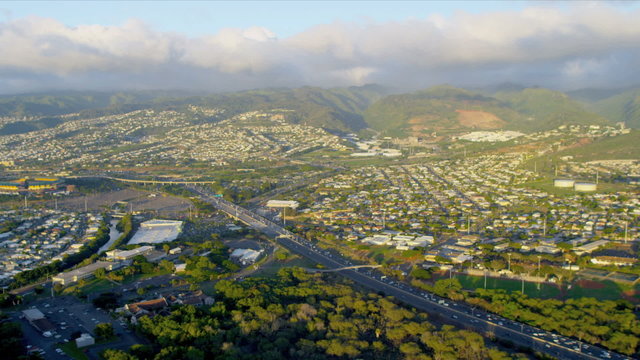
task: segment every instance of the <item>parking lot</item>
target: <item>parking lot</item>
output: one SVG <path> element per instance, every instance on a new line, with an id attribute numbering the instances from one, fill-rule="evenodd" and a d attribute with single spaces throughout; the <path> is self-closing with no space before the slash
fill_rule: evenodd
<path id="1" fill-rule="evenodd" d="M 46 337 L 26 320 L 19 311 L 10 314 L 13 319 L 20 322 L 25 335 L 26 342 L 25 346 L 32 348 L 41 348 L 44 352 L 43 356 L 47 359 L 70 359 L 66 355 L 57 353 L 56 350 L 61 343 L 72 341 L 71 334 L 77 332 L 94 334 L 95 326 L 100 323 L 111 323 L 118 338 L 117 340 L 107 343 L 94 345 L 89 348 L 88 354 L 90 358 L 98 358 L 98 352 L 105 348 L 116 348 L 125 349 L 141 341 L 125 326 L 117 320 L 111 318 L 106 311 L 94 308 L 92 304 L 82 302 L 72 296 L 64 296 L 35 301 L 29 306 L 38 308 L 55 327 L 50 337 Z"/>

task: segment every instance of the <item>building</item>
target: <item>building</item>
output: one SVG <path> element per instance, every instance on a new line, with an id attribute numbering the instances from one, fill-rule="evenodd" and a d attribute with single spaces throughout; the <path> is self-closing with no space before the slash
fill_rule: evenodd
<path id="1" fill-rule="evenodd" d="M 274 200 L 269 200 L 266 205 L 267 207 L 280 208 L 287 208 L 296 209 L 299 205 L 300 204 L 296 201 Z"/>
<path id="2" fill-rule="evenodd" d="M 141 222 L 140 227 L 132 238 L 128 243 L 129 245 L 133 244 L 150 243 L 154 244 L 173 241 L 178 237 L 182 230 L 183 221 L 169 220 L 153 219 L 142 223 Z"/>
<path id="3" fill-rule="evenodd" d="M 119 250 L 117 249 L 106 252 L 106 256 L 113 261 L 124 261 L 133 259 L 135 256 L 142 255 L 144 256 L 150 254 L 154 249 L 154 247 L 146 245 L 148 246 L 143 246 L 130 250 Z"/>
<path id="4" fill-rule="evenodd" d="M 39 331 L 42 333 L 50 332 L 56 328 L 45 316 L 41 311 L 36 308 L 24 310 L 22 312 L 26 320 Z"/>
<path id="5" fill-rule="evenodd" d="M 63 285 L 67 285 L 78 281 L 87 278 L 92 277 L 96 270 L 103 268 L 108 271 L 116 270 L 123 265 L 121 263 L 117 263 L 105 261 L 99 261 L 92 264 L 67 272 L 60 273 L 52 278 L 53 282 L 62 284 Z"/>
<path id="6" fill-rule="evenodd" d="M 80 337 L 78 337 L 75 341 L 78 348 L 86 347 L 95 344 L 95 340 L 90 334 L 86 333 L 82 333 Z"/>
<path id="7" fill-rule="evenodd" d="M 258 251 L 251 249 L 235 249 L 230 256 L 233 259 L 235 259 L 242 264 L 245 265 L 254 263 L 262 253 L 262 250 Z"/>
<path id="8" fill-rule="evenodd" d="M 580 255 L 586 253 L 591 253 L 597 249 L 609 243 L 609 241 L 605 240 L 599 240 L 597 241 L 591 242 L 575 248 L 572 250 L 577 253 L 576 254 Z"/>

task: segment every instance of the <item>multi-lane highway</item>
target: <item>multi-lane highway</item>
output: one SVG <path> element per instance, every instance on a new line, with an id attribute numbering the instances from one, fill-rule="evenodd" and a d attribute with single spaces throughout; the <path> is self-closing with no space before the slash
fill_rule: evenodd
<path id="1" fill-rule="evenodd" d="M 374 269 L 357 268 L 341 270 L 340 274 L 368 288 L 390 295 L 407 304 L 431 314 L 437 314 L 448 322 L 482 333 L 492 333 L 497 337 L 511 342 L 516 345 L 530 348 L 557 358 L 566 359 L 628 359 L 623 355 L 611 352 L 598 347 L 552 333 L 473 308 L 465 303 L 454 302 L 386 277 Z M 261 216 L 218 197 L 197 186 L 188 187 L 204 200 L 220 210 L 242 221 L 255 229 L 275 238 L 278 243 L 286 248 L 328 268 L 343 268 L 355 265 L 334 251 L 319 248 L 307 240 L 292 233 L 271 221 Z"/>

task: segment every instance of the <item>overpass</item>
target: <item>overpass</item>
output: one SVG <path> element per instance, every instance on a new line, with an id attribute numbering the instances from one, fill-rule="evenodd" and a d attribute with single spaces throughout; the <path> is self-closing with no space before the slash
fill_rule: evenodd
<path id="1" fill-rule="evenodd" d="M 67 178 L 101 178 L 128 183 L 136 183 L 145 185 L 148 184 L 173 185 L 192 185 L 213 184 L 218 182 L 214 180 L 206 181 L 185 181 L 163 180 L 156 180 L 134 179 L 130 179 L 114 177 L 102 175 L 93 175 L 89 176 L 71 176 Z"/>
<path id="2" fill-rule="evenodd" d="M 335 272 L 345 270 L 350 270 L 364 268 L 378 268 L 382 266 L 380 265 L 355 265 L 353 266 L 347 266 L 338 268 L 326 269 L 306 268 L 302 268 L 306 271 L 311 272 Z"/>

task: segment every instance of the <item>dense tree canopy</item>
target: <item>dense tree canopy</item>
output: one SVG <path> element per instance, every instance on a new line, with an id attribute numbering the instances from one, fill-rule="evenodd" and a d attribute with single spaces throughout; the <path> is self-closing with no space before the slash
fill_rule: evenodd
<path id="1" fill-rule="evenodd" d="M 478 334 L 445 326 L 439 329 L 427 321 L 426 314 L 398 306 L 392 299 L 373 294 L 365 294 L 354 290 L 340 278 L 331 278 L 331 282 L 326 281 L 330 275 L 309 274 L 297 268 L 280 270 L 276 279 L 248 279 L 242 282 L 222 280 L 216 284 L 216 302 L 210 309 L 187 306 L 175 307 L 170 316 L 142 317 L 138 329 L 153 342 L 153 354 L 146 353 L 146 358 L 161 359 L 324 359 L 350 358 L 377 359 L 509 359 L 505 353 L 485 347 L 483 338 Z M 102 355 L 107 359 L 141 359 L 133 350 L 128 353 L 113 350 Z"/>

